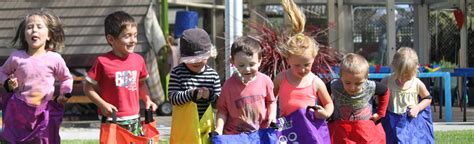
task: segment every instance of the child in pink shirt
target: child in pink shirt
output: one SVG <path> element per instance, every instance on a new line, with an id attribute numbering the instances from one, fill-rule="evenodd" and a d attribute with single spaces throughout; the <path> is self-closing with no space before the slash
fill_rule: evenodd
<path id="1" fill-rule="evenodd" d="M 262 56 L 262 49 L 257 39 L 247 36 L 243 36 L 233 43 L 231 50 L 231 63 L 235 66 L 238 71 L 231 76 L 223 85 L 221 95 L 218 100 L 217 107 L 218 111 L 217 116 L 216 132 L 219 134 L 237 134 L 245 132 L 252 132 L 262 128 L 268 127 L 270 122 L 274 121 L 276 114 L 276 104 L 273 92 L 273 84 L 271 79 L 263 73 L 258 72 Z"/>
<path id="2" fill-rule="evenodd" d="M 11 97 L 6 96 L 2 97 L 3 103 L 2 109 L 4 117 L 3 122 L 2 143 L 60 143 L 59 128 L 62 121 L 64 110 L 63 106 L 71 95 L 73 80 L 64 60 L 57 52 L 61 50 L 64 46 L 64 32 L 61 22 L 58 17 L 51 12 L 46 10 L 42 10 L 28 15 L 23 19 L 19 27 L 13 40 L 13 46 L 18 48 L 19 50 L 12 53 L 0 69 L 0 80 L 7 91 L 12 93 Z M 55 86 L 55 80 L 60 83 L 59 96 L 54 96 Z"/>

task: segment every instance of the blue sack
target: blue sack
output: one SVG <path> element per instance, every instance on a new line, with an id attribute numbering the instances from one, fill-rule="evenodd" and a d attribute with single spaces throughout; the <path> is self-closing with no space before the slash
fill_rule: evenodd
<path id="1" fill-rule="evenodd" d="M 430 105 L 424 109 L 424 110 L 420 111 L 417 117 L 413 118 L 408 115 L 409 110 L 405 113 L 401 115 L 397 114 L 387 111 L 386 117 L 382 119 L 382 124 L 385 130 L 386 136 L 386 140 L 387 144 L 397 144 L 395 143 L 404 144 L 409 144 L 413 143 L 424 144 L 435 144 L 433 126 Z"/>
<path id="2" fill-rule="evenodd" d="M 276 130 L 273 128 L 268 128 L 264 129 L 259 129 L 258 131 L 250 133 L 243 133 L 236 135 L 217 135 L 212 137 L 211 139 L 213 144 L 275 144 L 277 143 Z"/>

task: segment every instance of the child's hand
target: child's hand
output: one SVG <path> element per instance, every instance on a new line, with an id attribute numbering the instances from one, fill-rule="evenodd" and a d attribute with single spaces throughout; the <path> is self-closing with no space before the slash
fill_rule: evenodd
<path id="1" fill-rule="evenodd" d="M 145 107 L 147 110 L 150 109 L 154 112 L 157 108 L 157 105 L 152 101 L 150 100 L 146 102 L 145 105 L 147 107 Z"/>
<path id="2" fill-rule="evenodd" d="M 10 76 L 9 74 L 8 86 L 10 90 L 16 90 L 14 89 L 18 88 L 18 82 L 16 77 L 12 74 Z"/>
<path id="3" fill-rule="evenodd" d="M 66 102 L 67 102 L 69 98 L 65 97 L 67 96 L 61 95 L 57 97 L 56 97 L 55 101 L 63 106 L 64 106 Z"/>
<path id="4" fill-rule="evenodd" d="M 377 122 L 383 117 L 380 116 L 376 113 L 374 113 L 371 117 L 370 119 L 375 122 Z"/>
<path id="5" fill-rule="evenodd" d="M 209 99 L 209 93 L 210 95 L 209 89 L 205 88 L 207 87 L 201 87 L 203 88 L 198 88 L 198 95 L 197 99 L 205 99 L 205 100 Z"/>
<path id="6" fill-rule="evenodd" d="M 409 112 L 409 116 L 414 117 L 412 118 L 416 118 L 420 110 L 418 106 L 414 105 L 410 105 L 412 106 L 407 106 L 410 108 Z"/>
<path id="7" fill-rule="evenodd" d="M 320 119 L 327 119 L 329 117 L 325 109 L 323 109 L 325 108 L 319 105 L 314 106 L 316 107 L 316 111 L 314 111 L 314 117 Z"/>
<path id="8" fill-rule="evenodd" d="M 107 103 L 105 103 L 101 108 L 102 114 L 103 116 L 110 117 L 112 116 L 112 112 L 114 111 L 116 112 L 118 111 L 116 107 L 111 104 Z"/>

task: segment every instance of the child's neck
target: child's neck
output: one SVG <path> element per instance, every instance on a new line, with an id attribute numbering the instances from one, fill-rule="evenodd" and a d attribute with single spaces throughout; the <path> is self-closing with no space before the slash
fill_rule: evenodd
<path id="1" fill-rule="evenodd" d="M 114 55 L 115 55 L 121 58 L 126 58 L 127 57 L 129 53 L 124 54 L 126 53 L 121 53 L 116 51 L 112 51 Z"/>
<path id="2" fill-rule="evenodd" d="M 27 53 L 29 54 L 27 55 L 34 56 L 40 56 L 45 54 L 46 52 L 47 51 L 43 48 L 36 48 L 38 49 L 34 48 L 29 48 Z"/>

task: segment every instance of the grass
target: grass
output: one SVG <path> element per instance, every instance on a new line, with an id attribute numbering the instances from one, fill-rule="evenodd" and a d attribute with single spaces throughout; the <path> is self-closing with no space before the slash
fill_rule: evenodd
<path id="1" fill-rule="evenodd" d="M 449 144 L 465 144 L 474 142 L 474 130 L 464 130 L 460 131 L 435 131 L 435 139 L 436 143 Z"/>
<path id="2" fill-rule="evenodd" d="M 63 144 L 97 144 L 100 142 L 97 140 L 64 140 L 60 142 Z M 160 140 L 159 144 L 169 144 L 169 143 L 168 139 L 164 139 Z"/>
<path id="3" fill-rule="evenodd" d="M 462 131 L 435 131 L 435 139 L 436 143 L 449 144 L 463 144 L 470 143 L 474 142 L 474 130 L 464 130 Z M 65 140 L 60 143 L 64 144 L 97 144 L 99 140 Z M 167 144 L 169 143 L 169 139 L 163 139 L 158 143 L 163 144 Z"/>

